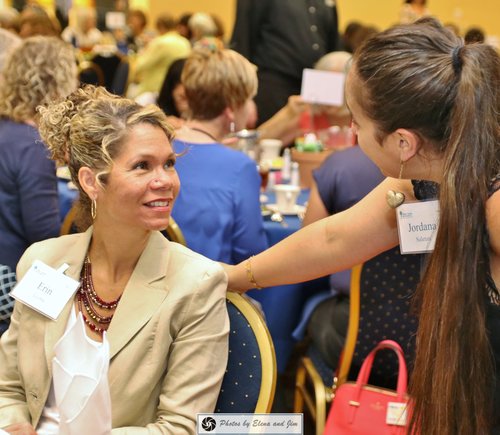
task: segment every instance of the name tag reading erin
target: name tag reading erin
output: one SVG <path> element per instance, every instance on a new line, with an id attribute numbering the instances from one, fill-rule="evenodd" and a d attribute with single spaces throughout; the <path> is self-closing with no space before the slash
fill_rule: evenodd
<path id="1" fill-rule="evenodd" d="M 53 320 L 56 320 L 63 308 L 78 288 L 79 282 L 67 276 L 62 273 L 68 265 L 64 265 L 60 269 L 56 270 L 45 264 L 39 260 L 35 260 L 33 264 L 22 279 L 17 284 L 10 294 L 12 297 Z"/>
<path id="2" fill-rule="evenodd" d="M 430 201 L 412 202 L 404 203 L 396 209 L 400 246 L 401 254 L 429 253 L 433 251 L 435 244 L 439 222 L 439 204 L 437 200 Z"/>

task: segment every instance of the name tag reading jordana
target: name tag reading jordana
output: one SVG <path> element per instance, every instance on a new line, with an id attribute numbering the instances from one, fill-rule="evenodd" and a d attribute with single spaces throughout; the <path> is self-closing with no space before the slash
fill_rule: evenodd
<path id="1" fill-rule="evenodd" d="M 67 264 L 56 270 L 39 260 L 35 260 L 33 264 L 22 279 L 17 284 L 10 294 L 12 297 L 53 320 L 56 320 L 64 307 L 69 300 L 75 293 L 80 283 L 62 273 L 67 268 Z"/>
<path id="2" fill-rule="evenodd" d="M 430 201 L 410 202 L 401 205 L 396 209 L 400 246 L 401 254 L 431 253 L 434 249 L 439 223 L 439 204 L 437 200 Z"/>

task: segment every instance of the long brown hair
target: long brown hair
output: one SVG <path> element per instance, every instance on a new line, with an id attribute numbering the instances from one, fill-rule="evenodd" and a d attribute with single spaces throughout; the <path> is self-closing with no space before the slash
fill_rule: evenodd
<path id="1" fill-rule="evenodd" d="M 500 60 L 494 49 L 484 44 L 467 45 L 433 19 L 423 19 L 411 25 L 396 26 L 371 38 L 355 55 L 354 66 L 361 83 L 358 98 L 366 114 L 377 124 L 380 138 L 400 128 L 410 129 L 421 137 L 425 146 L 433 147 L 444 159 L 444 173 L 440 188 L 440 222 L 435 249 L 430 257 L 417 293 L 420 311 L 416 357 L 410 390 L 414 403 L 410 432 L 424 435 L 479 434 L 488 433 L 492 422 L 492 398 L 493 362 L 485 320 L 486 298 L 485 284 L 490 262 L 484 241 L 487 237 L 485 209 L 489 182 L 499 171 L 499 102 Z"/>

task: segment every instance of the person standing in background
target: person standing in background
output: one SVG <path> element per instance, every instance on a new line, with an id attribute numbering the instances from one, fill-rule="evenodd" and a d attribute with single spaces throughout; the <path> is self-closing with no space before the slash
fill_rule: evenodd
<path id="1" fill-rule="evenodd" d="M 163 23 L 167 31 L 163 34 L 154 38 L 143 51 L 137 57 L 134 74 L 134 80 L 138 85 L 135 96 L 138 96 L 146 92 L 152 92 L 157 96 L 161 88 L 165 76 L 172 62 L 177 59 L 187 57 L 191 50 L 191 46 L 190 42 L 175 31 L 176 22 L 172 16 L 168 20 L 165 14 Z"/>
<path id="2" fill-rule="evenodd" d="M 258 67 L 259 86 L 256 101 L 259 117 L 259 124 L 266 121 L 286 104 L 289 96 L 300 94 L 303 68 L 311 68 L 321 56 L 338 48 L 338 24 L 335 0 L 237 0 L 236 19 L 230 44 L 231 48 L 243 55 Z"/>

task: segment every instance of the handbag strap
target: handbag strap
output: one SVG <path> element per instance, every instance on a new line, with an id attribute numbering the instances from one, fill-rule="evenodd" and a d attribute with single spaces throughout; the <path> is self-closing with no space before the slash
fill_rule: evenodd
<path id="1" fill-rule="evenodd" d="M 407 369 L 403 351 L 399 344 L 392 340 L 383 340 L 368 354 L 363 363 L 357 378 L 356 385 L 357 390 L 356 395 L 358 400 L 362 387 L 368 383 L 369 375 L 370 375 L 374 359 L 377 352 L 383 349 L 388 349 L 392 350 L 397 354 L 399 363 L 399 371 L 397 385 L 397 399 L 402 402 L 405 397 L 407 389 Z"/>

